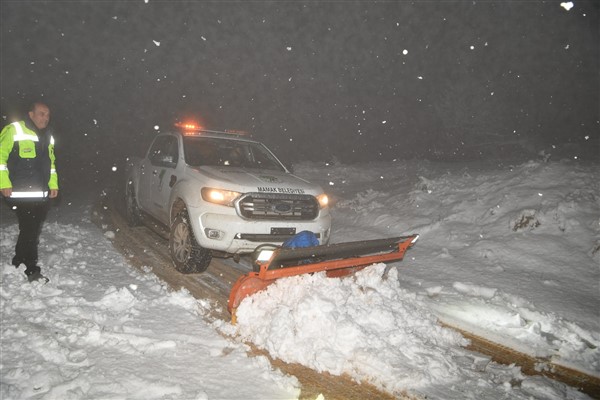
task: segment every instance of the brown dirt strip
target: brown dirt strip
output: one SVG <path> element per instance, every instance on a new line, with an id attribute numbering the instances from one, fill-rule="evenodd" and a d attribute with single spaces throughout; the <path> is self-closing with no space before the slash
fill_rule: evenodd
<path id="1" fill-rule="evenodd" d="M 520 366 L 524 374 L 531 375 L 542 375 L 555 380 L 563 382 L 583 392 L 596 399 L 600 399 L 600 379 L 580 371 L 576 370 L 554 363 L 549 360 L 545 360 L 528 355 L 473 334 L 469 332 L 447 324 L 441 324 L 447 327 L 459 331 L 465 338 L 470 339 L 471 343 L 467 349 L 490 356 L 492 360 L 499 363 L 508 365 L 513 364 Z"/>

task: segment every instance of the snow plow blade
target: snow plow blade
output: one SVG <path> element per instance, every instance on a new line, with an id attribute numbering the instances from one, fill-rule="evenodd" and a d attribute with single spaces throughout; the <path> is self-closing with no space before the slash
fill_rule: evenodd
<path id="1" fill-rule="evenodd" d="M 281 248 L 261 253 L 256 262 L 259 272 L 251 272 L 240 277 L 233 286 L 228 301 L 228 309 L 232 316 L 232 320 L 235 324 L 235 311 L 244 298 L 265 288 L 278 279 L 303 274 L 325 271 L 328 277 L 340 277 L 351 274 L 371 264 L 401 260 L 406 252 L 417 240 L 420 235 L 414 234 L 413 235 L 384 239 L 368 240 L 299 248 Z"/>

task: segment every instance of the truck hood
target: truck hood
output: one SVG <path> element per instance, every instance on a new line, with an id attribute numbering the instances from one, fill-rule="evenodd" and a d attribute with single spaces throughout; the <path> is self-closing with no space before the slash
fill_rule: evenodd
<path id="1" fill-rule="evenodd" d="M 205 166 L 190 168 L 193 175 L 200 174 L 212 181 L 208 184 L 216 188 L 236 191 L 244 193 L 253 192 L 270 193 L 319 195 L 323 192 L 322 188 L 318 185 L 309 182 L 290 173 L 278 171 L 269 170 L 237 168 L 238 167 L 211 167 Z"/>

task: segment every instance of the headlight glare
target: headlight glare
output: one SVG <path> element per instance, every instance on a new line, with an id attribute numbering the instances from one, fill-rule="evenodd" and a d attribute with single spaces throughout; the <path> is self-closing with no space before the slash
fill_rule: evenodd
<path id="1" fill-rule="evenodd" d="M 201 195 L 203 200 L 212 203 L 233 207 L 235 200 L 240 196 L 239 192 L 225 190 L 205 187 L 201 189 Z"/>
<path id="2" fill-rule="evenodd" d="M 329 201 L 328 196 L 324 193 L 317 196 L 317 199 L 319 203 L 320 208 L 324 208 L 328 205 Z"/>

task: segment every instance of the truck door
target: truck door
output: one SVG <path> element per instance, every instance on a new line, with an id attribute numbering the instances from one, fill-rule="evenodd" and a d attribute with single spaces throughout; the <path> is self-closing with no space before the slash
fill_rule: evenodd
<path id="1" fill-rule="evenodd" d="M 152 191 L 151 187 L 153 182 L 153 172 L 154 168 L 151 163 L 150 160 L 157 151 L 162 137 L 157 137 L 152 144 L 148 153 L 147 156 L 142 159 L 140 167 L 139 186 L 137 195 L 139 204 L 144 211 L 151 214 L 151 208 L 152 200 L 151 195 Z"/>
<path id="2" fill-rule="evenodd" d="M 144 208 L 153 216 L 163 223 L 168 224 L 169 220 L 169 212 L 168 205 L 172 187 L 177 179 L 175 169 L 179 158 L 178 153 L 177 139 L 173 136 L 159 136 L 155 141 L 152 146 L 147 159 L 150 164 L 146 166 L 144 177 L 147 181 L 142 184 L 149 191 L 143 195 L 147 202 Z"/>

